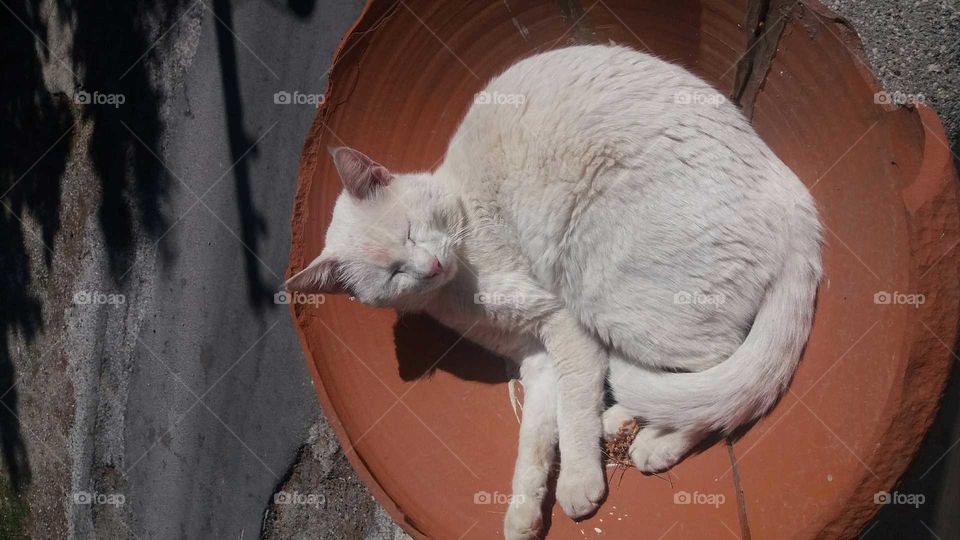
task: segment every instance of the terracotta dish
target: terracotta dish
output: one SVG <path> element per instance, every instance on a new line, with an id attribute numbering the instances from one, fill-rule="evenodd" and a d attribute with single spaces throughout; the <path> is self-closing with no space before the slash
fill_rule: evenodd
<path id="1" fill-rule="evenodd" d="M 340 185 L 326 149 L 329 145 L 353 145 L 398 172 L 435 167 L 455 127 L 486 79 L 531 53 L 584 42 L 622 43 L 686 66 L 740 104 L 763 138 L 809 187 L 820 207 L 825 228 L 825 278 L 820 289 L 814 329 L 793 385 L 772 413 L 732 441 L 717 441 L 661 477 L 610 468 L 609 498 L 593 518 L 574 524 L 555 506 L 548 538 L 697 538 L 753 535 L 758 538 L 851 537 L 878 511 L 874 494 L 891 488 L 915 452 L 937 406 L 951 362 L 960 308 L 957 179 L 937 114 L 923 106 L 898 106 L 880 92 L 852 28 L 816 2 L 602 0 L 598 2 L 373 0 L 342 41 L 330 73 L 328 91 L 304 146 L 295 204 L 289 275 L 318 255 Z M 344 297 L 330 297 L 322 306 L 294 305 L 295 321 L 322 406 L 355 470 L 396 521 L 416 538 L 500 538 L 519 429 L 505 384 L 511 374 L 501 362 L 426 320 L 364 307 Z"/>

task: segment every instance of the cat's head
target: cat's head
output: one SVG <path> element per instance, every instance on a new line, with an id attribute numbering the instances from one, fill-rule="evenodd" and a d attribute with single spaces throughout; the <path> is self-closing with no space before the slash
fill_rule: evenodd
<path id="1" fill-rule="evenodd" d="M 458 267 L 453 237 L 458 225 L 459 215 L 456 205 L 446 196 L 440 179 L 430 173 L 394 174 L 359 151 L 346 147 L 329 149 L 344 188 L 335 205 L 322 253 L 305 268 L 285 282 L 287 290 L 309 293 L 346 293 L 367 305 L 414 309 L 419 306 L 434 292 L 453 278 Z"/>

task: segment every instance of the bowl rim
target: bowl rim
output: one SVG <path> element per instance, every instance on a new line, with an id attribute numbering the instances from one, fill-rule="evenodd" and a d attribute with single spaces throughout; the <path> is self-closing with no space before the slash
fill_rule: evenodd
<path id="1" fill-rule="evenodd" d="M 934 419 L 952 366 L 953 352 L 947 344 L 956 344 L 960 317 L 960 290 L 943 286 L 942 272 L 929 271 L 935 266 L 957 278 L 956 268 L 960 267 L 960 250 L 942 249 L 955 241 L 960 243 L 958 194 L 960 183 L 941 121 L 934 110 L 922 103 L 914 106 L 874 105 L 888 111 L 907 109 L 922 127 L 921 158 L 915 177 L 900 192 L 909 232 L 909 281 L 914 290 L 934 290 L 939 300 L 919 317 L 912 317 L 906 325 L 906 360 L 898 403 L 879 425 L 886 428 L 868 465 L 878 476 L 864 473 L 856 490 L 835 506 L 833 516 L 814 530 L 808 528 L 801 536 L 856 534 L 881 508 L 873 502 L 873 493 L 890 489 L 907 469 Z M 368 0 L 339 43 L 333 56 L 323 100 L 306 137 L 301 156 L 291 222 L 291 244 L 286 279 L 304 266 L 303 240 L 310 213 L 308 198 L 313 177 L 325 151 L 319 146 L 330 112 L 331 96 L 337 79 L 349 75 L 350 62 L 343 62 L 353 54 L 362 54 L 363 43 L 397 7 L 398 3 L 390 0 Z M 317 362 L 304 329 L 309 317 L 294 304 L 290 304 L 290 311 L 299 341 L 324 414 L 356 473 L 393 520 L 414 538 L 428 538 L 386 491 L 365 463 L 360 451 L 353 447 L 317 369 Z M 836 25 L 850 57 L 866 85 L 876 93 L 883 90 L 869 68 L 861 40 L 848 21 L 838 16 L 817 0 L 798 0 L 790 9 L 809 9 Z M 929 219 L 951 227 L 934 230 L 925 225 Z M 926 330 L 938 338 L 940 344 L 930 342 L 925 335 Z M 752 101 L 760 91 L 747 91 L 746 96 Z M 779 32 L 770 32 L 775 45 L 781 37 Z M 748 21 L 752 10 L 749 6 L 743 17 Z M 758 2 L 749 0 L 750 7 Z"/>

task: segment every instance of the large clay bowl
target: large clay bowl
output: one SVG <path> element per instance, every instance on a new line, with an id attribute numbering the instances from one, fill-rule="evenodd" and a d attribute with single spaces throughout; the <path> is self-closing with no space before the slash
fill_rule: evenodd
<path id="1" fill-rule="evenodd" d="M 651 0 L 591 1 L 371 1 L 341 44 L 329 80 L 329 90 L 304 147 L 295 207 L 289 272 L 297 271 L 318 254 L 340 184 L 325 149 L 342 143 L 357 147 L 397 171 L 434 168 L 458 122 L 485 80 L 527 54 L 579 42 L 619 42 L 687 66 L 742 105 L 763 138 L 808 186 L 819 204 L 825 228 L 824 273 L 812 336 L 791 388 L 773 412 L 731 443 L 722 441 L 689 458 L 664 477 L 646 477 L 632 469 L 611 474 L 609 498 L 594 518 L 575 524 L 554 507 L 549 538 L 704 538 L 749 533 L 758 538 L 853 536 L 876 511 L 875 493 L 890 488 L 907 465 L 933 415 L 945 381 L 958 321 L 958 227 L 957 182 L 940 123 L 931 109 L 898 107 L 874 98 L 879 88 L 865 63 L 854 31 L 817 3 L 773 2 L 769 10 L 737 0 L 659 2 Z M 511 376 L 500 362 L 421 319 L 398 320 L 394 311 L 371 309 L 337 296 L 318 306 L 294 306 L 294 316 L 322 406 L 355 469 L 392 516 L 415 538 L 500 538 L 518 431 L 505 382 Z"/>

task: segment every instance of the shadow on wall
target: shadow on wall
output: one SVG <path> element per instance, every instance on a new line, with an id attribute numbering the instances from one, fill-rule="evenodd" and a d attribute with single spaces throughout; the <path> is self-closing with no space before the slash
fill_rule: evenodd
<path id="1" fill-rule="evenodd" d="M 213 14 L 217 22 L 215 26 L 216 38 L 221 69 L 221 82 L 225 111 L 226 125 L 234 179 L 236 200 L 240 219 L 240 239 L 246 248 L 243 252 L 249 305 L 259 311 L 273 306 L 273 288 L 266 285 L 261 275 L 261 262 L 258 256 L 260 240 L 268 234 L 266 223 L 253 204 L 249 160 L 257 154 L 256 141 L 252 139 L 244 129 L 243 115 L 237 59 L 237 43 L 230 0 L 211 0 Z M 298 18 L 307 18 L 313 11 L 316 0 L 286 0 L 286 8 Z M 280 78 L 271 72 L 274 77 Z"/>
<path id="2" fill-rule="evenodd" d="M 139 243 L 156 244 L 177 221 L 163 211 L 172 184 L 180 183 L 162 162 L 162 95 L 159 89 L 158 44 L 177 32 L 167 32 L 180 22 L 185 9 L 212 11 L 222 23 L 215 23 L 205 14 L 206 24 L 216 24 L 231 153 L 237 162 L 234 174 L 243 241 L 252 252 L 245 252 L 247 284 L 250 304 L 256 311 L 272 306 L 271 292 L 260 277 L 256 250 L 266 232 L 252 199 L 248 166 L 250 141 L 243 131 L 239 83 L 230 2 L 214 0 L 212 10 L 205 3 L 182 0 L 49 0 L 63 26 L 50 28 L 38 5 L 45 3 L 26 0 L 5 0 L 0 10 L 0 150 L 0 332 L 0 447 L 4 470 L 18 494 L 30 481 L 30 469 L 19 421 L 13 342 L 15 336 L 30 344 L 43 329 L 43 299 L 31 291 L 47 289 L 49 284 L 36 281 L 27 239 L 39 228 L 45 266 L 51 268 L 61 224 L 62 180 L 81 123 L 92 127 L 85 149 L 101 191 L 99 201 L 83 201 L 79 204 L 97 204 L 98 222 L 105 241 L 109 275 L 118 290 L 128 289 L 128 273 L 134 264 Z M 73 95 L 50 92 L 43 77 L 43 65 L 50 65 L 74 78 Z M 301 18 L 311 15 L 316 0 L 287 0 L 274 6 Z M 70 37 L 70 58 L 55 58 L 48 47 L 50 35 Z M 159 245 L 161 262 L 168 266 L 174 255 Z M 65 299 L 53 299 L 61 306 Z"/>
<path id="3" fill-rule="evenodd" d="M 236 46 L 234 37 L 233 20 L 229 0 L 213 0 L 213 10 L 220 23 L 215 26 L 221 70 L 221 84 L 223 92 L 228 139 L 235 182 L 236 199 L 240 218 L 240 239 L 248 249 L 244 250 L 244 268 L 246 273 L 248 298 L 252 307 L 261 310 L 271 302 L 271 291 L 262 281 L 257 253 L 260 237 L 267 233 L 265 222 L 252 204 L 248 160 L 257 153 L 254 140 L 249 137 L 244 129 L 237 66 Z"/>

